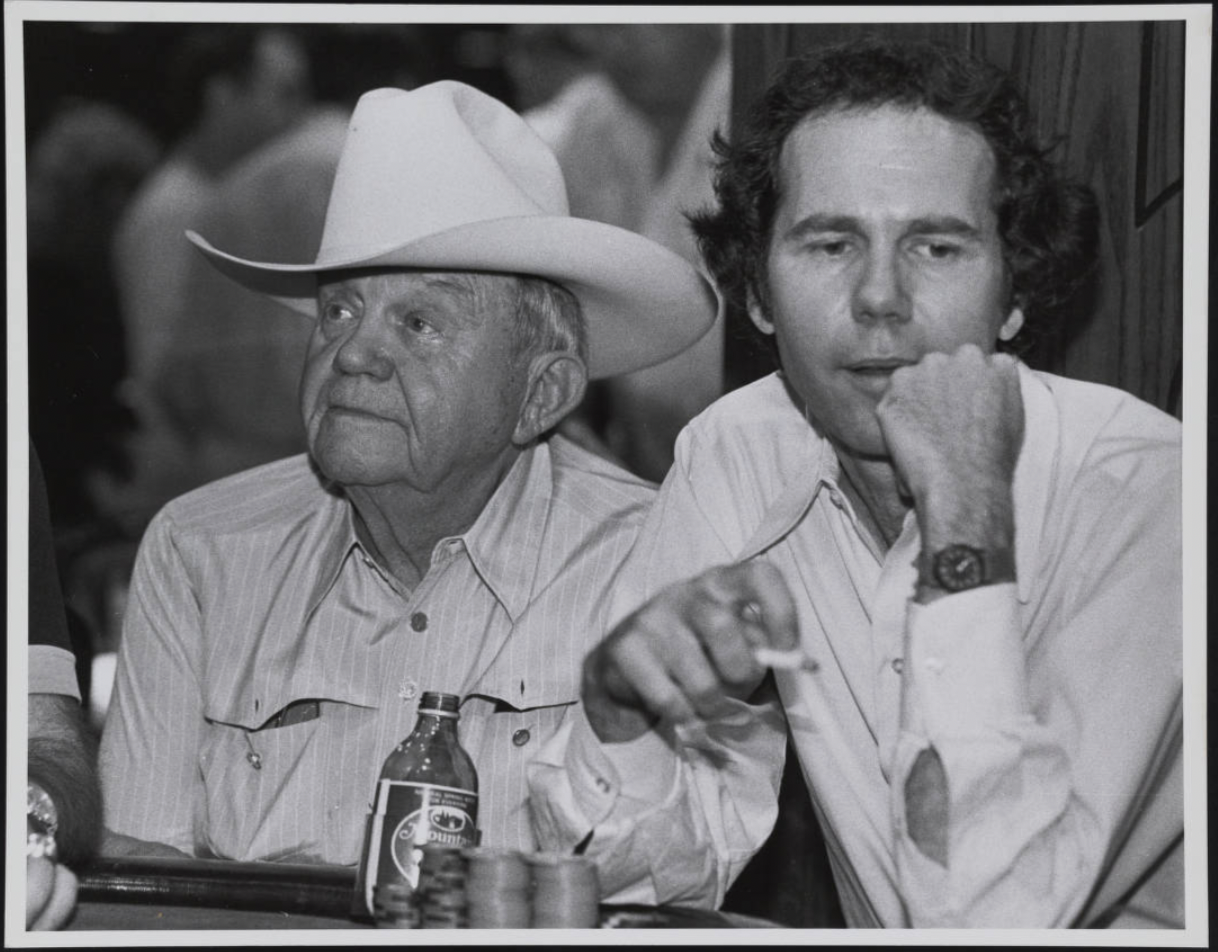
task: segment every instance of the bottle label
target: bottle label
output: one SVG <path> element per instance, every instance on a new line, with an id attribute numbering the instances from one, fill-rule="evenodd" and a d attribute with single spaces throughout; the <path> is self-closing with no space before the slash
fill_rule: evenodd
<path id="1" fill-rule="evenodd" d="M 412 889 L 417 887 L 423 846 L 432 843 L 450 846 L 476 846 L 477 794 L 464 789 L 428 784 L 388 780 L 378 782 L 375 812 L 371 818 L 365 861 L 367 872 L 364 891 L 366 904 L 371 912 L 375 886 L 379 884 L 404 883 Z"/>

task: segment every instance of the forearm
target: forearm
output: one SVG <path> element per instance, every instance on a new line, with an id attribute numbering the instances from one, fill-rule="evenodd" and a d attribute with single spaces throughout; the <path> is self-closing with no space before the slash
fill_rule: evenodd
<path id="1" fill-rule="evenodd" d="M 42 787 L 55 802 L 58 826 L 55 837 L 59 857 L 69 866 L 78 866 L 89 859 L 97 850 L 101 826 L 101 799 L 96 768 L 96 747 L 85 726 L 80 706 L 74 699 L 55 695 L 30 695 L 30 730 L 28 754 L 28 781 Z"/>

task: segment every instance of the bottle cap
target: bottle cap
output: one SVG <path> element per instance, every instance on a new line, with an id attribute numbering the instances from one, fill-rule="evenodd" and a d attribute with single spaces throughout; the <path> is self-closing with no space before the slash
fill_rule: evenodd
<path id="1" fill-rule="evenodd" d="M 454 714 L 459 712 L 460 698 L 457 694 L 427 691 L 422 694 L 419 706 L 419 712 L 427 711 Z"/>

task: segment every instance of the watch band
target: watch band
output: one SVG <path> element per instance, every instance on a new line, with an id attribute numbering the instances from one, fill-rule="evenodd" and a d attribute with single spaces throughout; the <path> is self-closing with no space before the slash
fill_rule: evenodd
<path id="1" fill-rule="evenodd" d="M 1016 570 L 1013 550 L 1006 548 L 985 550 L 962 544 L 951 544 L 935 552 L 931 560 L 929 579 L 925 580 L 927 584 L 948 592 L 961 592 L 985 585 L 1016 580 Z"/>

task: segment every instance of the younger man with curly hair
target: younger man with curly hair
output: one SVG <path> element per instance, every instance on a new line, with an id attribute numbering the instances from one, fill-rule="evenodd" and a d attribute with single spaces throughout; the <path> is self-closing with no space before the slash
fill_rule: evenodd
<path id="1" fill-rule="evenodd" d="M 719 140 L 718 208 L 695 221 L 705 257 L 720 286 L 776 344 L 781 371 L 725 397 L 688 427 L 617 592 L 614 629 L 584 664 L 582 718 L 572 719 L 533 763 L 533 812 L 547 848 L 566 849 L 588 836 L 606 892 L 637 901 L 715 904 L 772 827 L 788 729 L 823 827 L 844 914 L 852 927 L 1111 925 L 1129 896 L 1182 842 L 1180 424 L 1121 391 L 1031 371 L 1008 352 L 1040 327 L 1083 316 L 1065 307 L 1097 256 L 1097 212 L 1089 190 L 1062 181 L 1035 138 L 1023 98 L 1005 73 L 964 53 L 867 41 L 791 61 L 729 144 Z M 764 692 L 761 647 L 799 650 L 817 663 L 774 670 L 778 698 Z"/>

